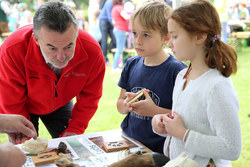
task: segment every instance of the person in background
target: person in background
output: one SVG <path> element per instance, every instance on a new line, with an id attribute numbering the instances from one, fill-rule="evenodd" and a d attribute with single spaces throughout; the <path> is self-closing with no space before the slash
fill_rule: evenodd
<path id="1" fill-rule="evenodd" d="M 101 41 L 101 47 L 104 57 L 105 61 L 107 66 L 110 66 L 111 64 L 107 56 L 108 47 L 108 36 L 110 36 L 111 40 L 111 48 L 116 48 L 116 42 L 115 37 L 113 33 L 113 26 L 111 12 L 113 7 L 112 0 L 107 0 L 105 3 L 104 7 L 103 7 L 99 16 L 99 23 L 102 36 Z"/>
<path id="2" fill-rule="evenodd" d="M 143 6 L 135 11 L 130 18 L 133 35 L 133 41 L 134 47 L 138 55 L 128 59 L 122 71 L 118 85 L 121 89 L 119 97 L 117 101 L 117 108 L 119 113 L 127 115 L 126 116 L 121 124 L 122 129 L 125 134 L 137 140 L 150 149 L 155 152 L 163 153 L 163 147 L 165 138 L 158 135 L 153 132 L 151 122 L 153 116 L 160 113 L 165 113 L 163 114 L 171 113 L 172 103 L 172 93 L 175 82 L 175 78 L 180 71 L 187 66 L 182 63 L 177 61 L 174 56 L 165 52 L 164 47 L 169 40 L 168 30 L 167 26 L 168 18 L 171 8 L 163 2 L 155 1 L 156 2 L 147 3 Z M 143 91 L 144 97 L 140 101 L 136 101 L 132 103 L 128 103 L 137 93 Z"/>
<path id="3" fill-rule="evenodd" d="M 83 134 L 90 120 L 97 110 L 99 100 L 102 94 L 103 82 L 105 71 L 105 63 L 102 52 L 99 45 L 94 38 L 84 31 L 78 28 L 75 16 L 72 9 L 59 0 L 54 0 L 43 3 L 36 12 L 33 19 L 33 24 L 20 28 L 9 36 L 1 46 L 0 51 L 0 112 L 6 114 L 17 114 L 22 115 L 29 119 L 34 125 L 38 133 L 38 120 L 41 119 L 53 138 Z M 73 105 L 73 98 L 77 99 Z"/>
<path id="4" fill-rule="evenodd" d="M 132 1 L 136 6 L 136 8 L 138 8 L 145 4 L 146 3 L 154 1 L 160 1 L 166 3 L 165 0 L 132 0 Z M 170 7 L 171 7 L 171 6 L 170 5 Z"/>
<path id="5" fill-rule="evenodd" d="M 181 153 L 185 152 L 188 157 L 196 161 L 200 167 L 231 167 L 231 161 L 237 160 L 241 152 L 241 130 L 239 116 L 239 102 L 230 75 L 236 73 L 237 69 L 237 54 L 233 48 L 220 40 L 221 30 L 221 25 L 218 14 L 214 6 L 208 0 L 197 0 L 186 4 L 178 8 L 171 13 L 168 23 L 168 29 L 171 36 L 168 46 L 175 54 L 178 61 L 190 61 L 190 66 L 179 73 L 176 79 L 173 95 L 173 106 L 171 114 L 160 114 L 153 117 L 152 123 L 153 129 L 156 133 L 167 137 L 164 146 L 164 154 L 171 159 L 178 157 Z"/>
<path id="6" fill-rule="evenodd" d="M 165 0 L 166 3 L 171 7 L 172 7 L 172 2 L 173 4 L 172 0 Z"/>
<path id="7" fill-rule="evenodd" d="M 246 20 L 250 19 L 249 16 L 249 12 L 246 6 L 246 3 L 240 2 L 239 5 L 239 11 L 240 19 L 242 20 Z"/>
<path id="8" fill-rule="evenodd" d="M 7 133 L 13 143 L 17 143 L 26 141 L 29 137 L 36 139 L 37 138 L 37 134 L 35 129 L 33 125 L 29 120 L 24 117 L 20 115 L 14 115 L 0 114 L 0 133 Z M 23 151 L 22 151 L 17 147 L 11 143 L 5 143 L 0 145 L 0 163 L 1 161 L 0 167 L 21 167 L 26 161 L 26 157 Z M 15 160 L 12 159 L 15 158 Z"/>
<path id="9" fill-rule="evenodd" d="M 240 20 L 240 13 L 239 4 L 237 3 L 233 3 L 230 8 L 229 12 L 230 20 L 229 19 L 228 24 L 230 27 L 231 31 L 236 31 L 234 32 L 243 31 L 246 27 L 246 26 L 244 22 Z"/>
<path id="10" fill-rule="evenodd" d="M 18 13 L 18 18 L 17 22 L 18 24 L 18 28 L 22 27 L 29 24 L 32 24 L 32 20 L 33 18 L 32 13 L 31 11 L 27 9 L 27 4 L 25 3 L 20 3 L 17 5 Z"/>
<path id="11" fill-rule="evenodd" d="M 88 26 L 86 23 L 84 14 L 83 10 L 80 9 L 75 12 L 76 13 L 76 17 L 77 23 L 79 28 L 85 30 L 89 27 Z"/>
<path id="12" fill-rule="evenodd" d="M 103 8 L 105 3 L 106 3 L 107 0 L 100 0 L 99 9 L 102 10 L 102 8 Z"/>
<path id="13" fill-rule="evenodd" d="M 124 10 L 123 3 L 124 5 L 123 0 L 112 0 L 113 6 L 111 14 L 112 15 L 113 23 L 114 27 L 113 32 L 115 36 L 116 42 L 116 51 L 114 56 L 112 73 L 116 73 L 116 72 L 120 73 L 122 69 L 118 68 L 118 63 L 119 59 L 122 54 L 125 47 L 126 42 L 127 38 L 126 34 L 128 31 L 128 25 L 127 21 L 130 17 L 130 15 Z"/>
<path id="14" fill-rule="evenodd" d="M 18 25 L 18 13 L 19 13 L 17 8 L 18 4 L 16 3 L 12 5 L 11 12 L 8 18 L 9 24 L 10 32 L 13 32 L 17 29 Z"/>
<path id="15" fill-rule="evenodd" d="M 227 23 L 227 22 L 229 19 L 229 14 L 227 0 L 215 0 L 214 3 L 215 8 L 216 6 L 216 10 L 217 10 L 220 17 L 220 19 L 222 27 L 222 33 L 221 33 L 222 35 L 221 40 L 226 43 L 228 43 L 228 37 L 230 32 L 230 28 Z"/>
<path id="16" fill-rule="evenodd" d="M 126 20 L 128 26 L 128 30 L 126 34 L 127 38 L 125 46 L 125 49 L 133 49 L 133 44 L 132 40 L 133 38 L 133 34 L 131 30 L 132 30 L 131 27 L 129 20 Z M 136 6 L 129 0 L 128 0 L 124 2 L 124 11 L 126 12 L 129 17 L 134 13 L 135 9 Z M 121 68 L 123 67 L 127 60 L 129 58 L 133 56 L 133 54 L 128 52 L 123 52 L 122 56 L 123 57 L 119 59 L 118 63 L 118 67 Z"/>
<path id="17" fill-rule="evenodd" d="M 99 6 L 100 0 L 91 0 L 89 1 L 88 14 L 89 30 L 88 32 L 100 43 L 101 42 L 101 38 L 102 36 L 99 24 L 99 19 L 100 11 Z"/>
<path id="18" fill-rule="evenodd" d="M 0 37 L 2 37 L 2 33 L 5 33 L 10 31 L 8 24 L 8 16 L 10 15 L 11 11 L 10 3 L 9 2 L 4 0 L 0 0 Z M 2 42 L 2 38 L 0 38 L 0 45 Z"/>
<path id="19" fill-rule="evenodd" d="M 230 19 L 233 20 L 239 20 L 240 19 L 239 4 L 237 3 L 233 3 L 230 8 L 230 13 L 229 11 L 230 15 Z"/>
<path id="20" fill-rule="evenodd" d="M 124 9 L 128 16 L 129 17 L 133 14 L 135 10 L 135 5 L 130 1 L 128 1 L 124 3 Z M 127 40 L 127 45 L 126 45 L 128 49 L 131 49 L 132 47 L 132 42 L 133 34 L 131 30 L 131 27 L 128 19 L 127 21 L 126 19 L 128 27 Z"/>
<path id="21" fill-rule="evenodd" d="M 44 2 L 44 0 L 38 0 L 37 2 L 40 7 Z"/>
<path id="22" fill-rule="evenodd" d="M 246 3 L 246 7 L 248 10 L 250 14 L 250 1 L 248 0 Z M 249 19 L 250 19 L 250 18 L 249 17 Z"/>

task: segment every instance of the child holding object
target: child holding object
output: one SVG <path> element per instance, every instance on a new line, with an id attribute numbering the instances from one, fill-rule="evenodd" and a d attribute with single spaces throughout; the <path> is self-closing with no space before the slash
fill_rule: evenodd
<path id="1" fill-rule="evenodd" d="M 178 62 L 173 56 L 165 52 L 163 46 L 166 45 L 170 37 L 168 34 L 167 23 L 167 19 L 170 12 L 172 9 L 163 2 L 156 1 L 147 4 L 136 10 L 131 17 L 131 24 L 133 35 L 133 44 L 138 55 L 129 59 L 126 63 L 123 69 L 120 80 L 118 84 L 121 88 L 120 95 L 117 102 L 117 109 L 122 114 L 127 114 L 121 125 L 123 132 L 129 136 L 137 140 L 155 152 L 163 153 L 163 147 L 165 138 L 155 134 L 152 130 L 151 120 L 154 115 L 162 113 L 166 114 L 171 112 L 172 104 L 172 93 L 175 82 L 175 79 L 180 70 L 186 67 L 183 63 Z M 139 93 L 142 91 L 146 99 L 138 101 L 138 100 L 131 103 L 127 103 Z"/>
<path id="2" fill-rule="evenodd" d="M 178 61 L 190 61 L 190 65 L 188 69 L 182 70 L 177 76 L 173 94 L 173 102 L 172 115 L 163 114 L 154 116 L 152 122 L 153 130 L 157 133 L 167 136 L 164 146 L 164 154 L 171 159 L 178 157 L 182 152 L 186 152 L 187 156 L 199 163 L 199 167 L 217 166 L 215 167 L 231 167 L 231 160 L 237 160 L 240 155 L 241 149 L 241 131 L 239 118 L 238 114 L 239 110 L 239 102 L 230 75 L 237 72 L 237 55 L 234 49 L 220 40 L 221 25 L 217 11 L 211 3 L 205 0 L 199 0 L 181 6 L 171 13 L 168 23 L 168 29 L 171 36 L 168 46 L 173 51 Z"/>

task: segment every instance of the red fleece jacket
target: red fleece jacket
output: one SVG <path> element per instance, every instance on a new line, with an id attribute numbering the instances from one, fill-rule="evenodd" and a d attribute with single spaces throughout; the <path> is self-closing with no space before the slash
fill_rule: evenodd
<path id="1" fill-rule="evenodd" d="M 29 25 L 19 29 L 7 38 L 0 48 L 0 113 L 20 114 L 29 119 L 29 113 L 40 115 L 45 115 L 50 113 L 61 107 L 67 103 L 73 98 L 76 97 L 77 101 L 74 106 L 72 113 L 72 118 L 69 122 L 69 125 L 65 132 L 73 132 L 78 134 L 82 134 L 88 126 L 88 122 L 93 116 L 97 109 L 99 100 L 102 94 L 102 87 L 105 70 L 105 63 L 103 55 L 98 43 L 87 33 L 80 29 L 76 44 L 75 55 L 66 67 L 62 69 L 59 81 L 56 76 L 46 63 L 40 51 L 39 47 L 32 38 L 33 26 Z"/>

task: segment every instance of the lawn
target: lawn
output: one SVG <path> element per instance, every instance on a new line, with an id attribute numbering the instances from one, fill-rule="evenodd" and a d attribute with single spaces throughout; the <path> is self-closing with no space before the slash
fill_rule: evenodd
<path id="1" fill-rule="evenodd" d="M 250 114 L 250 72 L 249 74 L 250 66 L 250 47 L 248 47 L 238 51 L 238 73 L 232 77 L 239 98 L 240 104 L 240 112 L 239 112 L 241 124 L 242 132 L 242 152 L 240 158 L 232 163 L 234 167 L 250 167 L 250 117 L 247 115 Z M 110 74 L 111 67 L 107 67 L 107 69 L 104 81 L 104 88 L 103 95 L 100 101 L 98 110 L 97 111 L 93 118 L 90 122 L 88 127 L 85 133 L 89 133 L 94 132 L 114 129 L 118 129 L 122 120 L 123 120 L 124 116 L 118 113 L 116 107 L 116 101 L 120 93 L 120 89 L 117 85 L 119 78 L 119 74 Z M 51 138 L 45 128 L 43 124 L 39 124 L 40 132 L 39 130 L 40 135 L 47 138 Z M 0 134 L 0 143 L 7 142 L 8 140 L 7 135 L 4 134 Z"/>

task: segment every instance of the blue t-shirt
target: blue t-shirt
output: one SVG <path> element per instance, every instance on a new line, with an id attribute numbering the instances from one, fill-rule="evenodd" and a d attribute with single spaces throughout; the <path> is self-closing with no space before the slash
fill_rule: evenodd
<path id="1" fill-rule="evenodd" d="M 168 109 L 172 109 L 172 95 L 176 77 L 179 72 L 187 66 L 182 63 L 177 61 L 171 54 L 168 59 L 160 65 L 156 66 L 147 66 L 143 64 L 144 58 L 137 56 L 130 58 L 126 63 L 123 69 L 120 80 L 118 86 L 124 89 L 128 92 L 137 92 L 145 88 L 151 91 L 149 94 L 152 99 L 156 105 Z M 153 151 L 156 152 L 163 153 L 163 147 L 165 138 L 158 135 L 153 132 L 151 123 L 152 117 L 141 116 L 136 114 L 135 112 L 131 111 L 124 119 L 121 125 L 122 130 L 129 136 L 137 140 Z"/>

